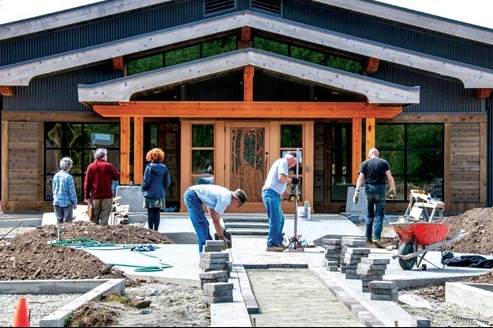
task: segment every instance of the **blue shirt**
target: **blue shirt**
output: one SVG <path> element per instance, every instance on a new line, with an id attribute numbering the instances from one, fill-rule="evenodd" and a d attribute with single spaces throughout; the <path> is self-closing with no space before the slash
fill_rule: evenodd
<path id="1" fill-rule="evenodd" d="M 71 174 L 64 170 L 60 170 L 53 178 L 52 188 L 53 198 L 53 205 L 57 205 L 61 207 L 66 207 L 72 205 L 77 205 L 77 196 L 76 192 L 73 178 Z"/>
<path id="2" fill-rule="evenodd" d="M 232 192 L 228 189 L 224 187 L 216 185 L 209 184 L 205 185 L 196 185 L 189 187 L 189 189 L 195 191 L 198 197 L 206 207 L 214 208 L 214 211 L 221 215 L 225 212 L 226 208 L 231 204 L 232 200 Z"/>

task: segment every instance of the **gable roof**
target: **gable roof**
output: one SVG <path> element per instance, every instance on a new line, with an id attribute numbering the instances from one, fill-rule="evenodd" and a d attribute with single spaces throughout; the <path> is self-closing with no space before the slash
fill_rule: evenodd
<path id="1" fill-rule="evenodd" d="M 407 87 L 351 73 L 341 71 L 256 49 L 248 48 L 181 64 L 131 76 L 91 85 L 78 85 L 79 102 L 86 103 L 128 102 L 133 94 L 138 92 L 160 88 L 170 85 L 192 81 L 206 77 L 240 69 L 246 66 L 250 65 L 275 74 L 334 88 L 341 89 L 364 95 L 368 98 L 369 103 L 388 104 L 414 104 L 419 103 L 419 87 Z"/>
<path id="2" fill-rule="evenodd" d="M 360 55 L 376 58 L 396 64 L 457 79 L 463 82 L 465 88 L 493 88 L 493 70 L 437 57 L 355 37 L 283 19 L 248 11 L 246 11 L 188 24 L 181 26 L 138 36 L 62 54 L 0 67 L 0 85 L 7 86 L 26 86 L 32 78 L 60 71 L 86 66 L 108 60 L 114 57 L 123 56 L 168 45 L 219 33 L 247 26 L 267 32 L 284 35 L 293 38 L 326 47 L 330 47 Z"/>
<path id="3" fill-rule="evenodd" d="M 376 17 L 394 22 L 453 36 L 483 43 L 493 45 L 493 30 L 441 17 L 370 0 L 312 0 L 311 2 L 334 7 Z M 20 21 L 0 25 L 0 41 L 21 36 L 63 27 L 101 18 L 151 6 L 172 2 L 177 0 L 108 0 L 92 4 Z"/>

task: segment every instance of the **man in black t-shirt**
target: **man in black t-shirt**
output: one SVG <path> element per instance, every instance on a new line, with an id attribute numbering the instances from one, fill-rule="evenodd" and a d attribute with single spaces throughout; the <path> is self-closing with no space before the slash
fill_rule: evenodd
<path id="1" fill-rule="evenodd" d="M 395 183 L 390 170 L 390 165 L 386 160 L 379 158 L 379 152 L 375 147 L 369 150 L 369 159 L 362 163 L 358 172 L 359 174 L 356 185 L 353 200 L 355 204 L 358 202 L 361 185 L 365 182 L 365 191 L 367 199 L 367 214 L 365 235 L 367 243 L 372 243 L 379 248 L 383 248 L 381 241 L 381 235 L 383 228 L 383 224 L 385 213 L 386 179 L 388 180 L 390 187 L 389 193 L 395 196 Z"/>

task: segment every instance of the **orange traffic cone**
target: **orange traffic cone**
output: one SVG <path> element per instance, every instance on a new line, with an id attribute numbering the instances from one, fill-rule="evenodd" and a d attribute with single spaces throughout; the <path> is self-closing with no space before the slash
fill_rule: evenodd
<path id="1" fill-rule="evenodd" d="M 14 316 L 13 323 L 12 327 L 30 327 L 29 316 L 29 311 L 27 301 L 28 300 L 24 297 L 20 297 L 18 303 L 16 311 Z"/>

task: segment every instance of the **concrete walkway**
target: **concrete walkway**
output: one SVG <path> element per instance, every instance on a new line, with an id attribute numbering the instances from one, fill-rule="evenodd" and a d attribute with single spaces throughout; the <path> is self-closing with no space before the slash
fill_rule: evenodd
<path id="1" fill-rule="evenodd" d="M 272 269 L 271 282 L 264 279 L 265 289 L 283 280 L 289 285 L 289 276 L 281 273 L 278 269 L 308 269 L 327 287 L 340 303 L 347 307 L 355 316 L 347 318 L 347 327 L 356 317 L 366 326 L 381 326 L 394 327 L 397 321 L 400 326 L 415 326 L 415 320 L 394 301 L 372 301 L 370 293 L 362 293 L 361 280 L 349 280 L 340 272 L 330 272 L 324 265 L 324 251 L 323 247 L 306 248 L 302 251 L 287 251 L 280 253 L 266 252 L 266 237 L 233 236 L 233 248 L 228 250 L 233 267 L 229 281 L 234 283 L 234 302 L 211 304 L 212 316 L 212 327 L 239 327 L 252 326 L 251 314 L 262 312 L 253 292 L 247 271 L 254 269 Z M 198 248 L 194 239 L 193 227 L 187 215 L 165 213 L 159 230 L 172 238 L 180 239 L 190 244 L 159 245 L 159 249 L 153 252 L 154 259 L 135 252 L 123 251 L 88 250 L 106 262 L 125 261 L 126 264 L 143 265 L 154 265 L 160 261 L 172 266 L 162 271 L 140 274 L 125 266 L 119 267 L 130 276 L 139 277 L 151 276 L 162 281 L 179 281 L 200 286 L 200 273 Z M 372 248 L 370 257 L 391 259 L 383 280 L 395 281 L 399 289 L 426 285 L 432 282 L 439 282 L 462 279 L 475 275 L 483 274 L 490 271 L 486 269 L 460 268 L 443 268 L 440 264 L 441 252 L 429 252 L 424 258 L 430 261 L 427 271 L 409 270 L 405 271 L 400 268 L 398 261 L 390 258 L 396 251 L 391 252 Z M 307 241 L 340 236 L 363 236 L 363 231 L 345 217 L 340 215 L 314 215 L 311 220 L 297 220 L 297 232 Z M 310 304 L 310 307 L 319 307 L 319 313 L 324 314 L 328 305 L 321 302 L 312 302 L 305 296 L 300 299 L 286 299 L 291 303 L 278 310 L 290 311 L 292 304 Z M 294 218 L 287 216 L 284 231 L 288 234 L 292 234 L 294 229 Z M 303 325 L 307 324 L 313 326 L 316 318 L 304 318 Z M 303 283 L 298 283 L 298 288 L 303 290 Z M 299 326 L 300 322 L 292 323 Z"/>

